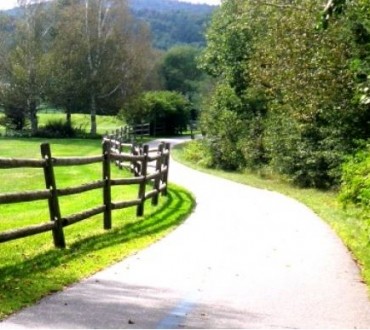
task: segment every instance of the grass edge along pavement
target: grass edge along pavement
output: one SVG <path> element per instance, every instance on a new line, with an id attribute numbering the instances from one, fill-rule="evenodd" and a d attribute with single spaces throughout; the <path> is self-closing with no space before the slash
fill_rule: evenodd
<path id="1" fill-rule="evenodd" d="M 55 249 L 51 243 L 50 232 L 6 243 L 0 244 L 0 320 L 21 309 L 33 304 L 48 294 L 59 291 L 65 287 L 81 280 L 145 248 L 159 240 L 175 228 L 188 217 L 195 205 L 195 201 L 191 193 L 183 188 L 170 183 L 167 197 L 161 198 L 158 207 L 153 207 L 148 203 L 145 216 L 137 218 L 135 214 L 135 208 L 129 208 L 120 213 L 114 213 L 113 229 L 107 232 L 102 229 L 101 215 L 95 217 L 75 226 L 67 227 L 66 230 L 74 231 L 75 240 L 68 239 L 66 249 Z M 85 228 L 95 226 L 97 229 L 85 234 Z M 72 237 L 72 232 L 67 233 L 68 237 Z M 47 240 L 46 244 L 39 243 Z M 34 143 L 40 143 L 37 139 Z M 2 263 L 2 259 L 8 262 Z"/>
<path id="2" fill-rule="evenodd" d="M 201 150 L 198 150 L 195 162 L 192 156 L 197 149 L 194 145 L 189 148 L 189 144 L 197 143 L 197 141 L 185 142 L 174 147 L 171 154 L 174 159 L 188 166 L 201 171 L 233 181 L 243 184 L 280 193 L 295 199 L 306 205 L 322 219 L 329 224 L 341 239 L 350 252 L 360 268 L 362 277 L 368 288 L 368 295 L 370 295 L 370 242 L 369 225 L 360 220 L 359 211 L 353 207 L 343 208 L 338 200 L 338 194 L 334 191 L 323 191 L 315 189 L 305 189 L 296 187 L 285 181 L 280 177 L 273 174 L 253 172 L 249 171 L 233 172 L 229 172 L 217 169 L 211 169 L 197 163 L 197 161 L 203 162 L 200 158 Z M 313 236 L 311 244 L 315 244 L 315 239 Z"/>

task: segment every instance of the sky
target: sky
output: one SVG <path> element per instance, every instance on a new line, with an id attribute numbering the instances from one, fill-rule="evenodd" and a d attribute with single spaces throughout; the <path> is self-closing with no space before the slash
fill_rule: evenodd
<path id="1" fill-rule="evenodd" d="M 0 10 L 7 9 L 9 9 L 15 7 L 17 3 L 17 0 L 0 0 Z M 199 3 L 204 3 L 212 5 L 219 5 L 221 1 L 222 0 L 179 0 L 184 2 Z"/>
<path id="2" fill-rule="evenodd" d="M 13 7 L 17 4 L 17 1 L 15 0 L 0 0 L 0 9 L 9 9 Z"/>

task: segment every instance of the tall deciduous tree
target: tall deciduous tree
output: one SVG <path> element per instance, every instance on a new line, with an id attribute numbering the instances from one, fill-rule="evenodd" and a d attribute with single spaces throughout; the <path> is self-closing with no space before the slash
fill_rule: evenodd
<path id="1" fill-rule="evenodd" d="M 198 68 L 196 59 L 199 54 L 199 49 L 189 46 L 176 46 L 172 48 L 165 54 L 162 65 L 161 70 L 165 83 L 165 88 L 170 91 L 177 91 L 190 98 L 193 94 L 197 92 L 198 86 L 202 76 L 203 72 Z"/>
<path id="2" fill-rule="evenodd" d="M 206 33 L 207 47 L 201 56 L 200 67 L 210 75 L 218 78 L 229 85 L 240 97 L 248 86 L 249 81 L 246 72 L 246 64 L 251 52 L 251 43 L 252 35 L 257 31 L 251 31 L 249 23 L 246 19 L 243 2 L 236 0 L 228 0 L 223 2 L 221 7 L 214 14 L 211 25 Z"/>
<path id="3" fill-rule="evenodd" d="M 18 3 L 24 11 L 24 17 L 18 22 L 15 32 L 15 41 L 8 55 L 6 65 L 6 69 L 3 81 L 3 95 L 6 102 L 5 107 L 21 109 L 27 114 L 31 124 L 32 133 L 36 133 L 38 125 L 37 116 L 37 110 L 43 91 L 45 80 L 46 69 L 44 65 L 44 58 L 47 48 L 49 33 L 52 26 L 52 19 L 48 16 L 42 1 L 28 0 L 19 0 Z"/>
<path id="4" fill-rule="evenodd" d="M 139 91 L 150 66 L 150 58 L 151 50 L 149 36 L 147 28 L 137 22 L 131 17 L 126 2 L 122 0 L 88 0 L 78 1 L 62 2 L 62 18 L 59 23 L 54 46 L 54 56 L 56 67 L 54 71 L 56 87 L 60 90 L 62 95 L 68 96 L 63 100 L 78 100 L 77 105 L 86 106 L 91 114 L 91 134 L 96 134 L 97 127 L 96 122 L 97 113 L 117 113 L 123 102 Z M 69 52 L 62 50 L 67 48 Z M 69 107 L 65 102 L 64 106 Z"/>
<path id="5" fill-rule="evenodd" d="M 54 37 L 52 41 L 50 50 L 47 56 L 47 62 L 49 70 L 48 84 L 46 87 L 46 94 L 48 102 L 65 110 L 67 123 L 72 126 L 71 117 L 73 113 L 85 112 L 89 110 L 87 78 L 88 73 L 86 66 L 86 55 L 84 51 L 82 42 L 83 20 L 80 18 L 83 17 L 83 7 L 77 7 L 72 5 L 73 1 L 65 0 L 60 0 L 55 3 L 56 24 L 54 30 Z"/>
<path id="6" fill-rule="evenodd" d="M 260 142 L 261 136 L 261 119 L 265 113 L 265 99 L 251 86 L 248 70 L 248 63 L 253 51 L 253 36 L 261 34 L 253 23 L 253 19 L 259 15 L 258 8 L 251 6 L 246 9 L 246 3 L 236 0 L 228 0 L 223 2 L 220 8 L 213 17 L 212 23 L 207 32 L 207 47 L 201 57 L 200 66 L 209 74 L 218 80 L 214 93 L 205 103 L 202 121 L 204 129 L 213 142 L 210 144 L 215 163 L 229 169 L 242 167 L 247 163 L 254 167 L 263 161 L 263 149 Z M 248 142 L 242 144 L 243 140 Z"/>

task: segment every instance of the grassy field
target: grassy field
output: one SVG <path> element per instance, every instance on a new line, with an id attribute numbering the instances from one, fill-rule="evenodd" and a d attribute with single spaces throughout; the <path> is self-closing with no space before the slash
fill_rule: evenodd
<path id="1" fill-rule="evenodd" d="M 109 131 L 109 132 L 125 125 L 123 121 L 119 119 L 115 116 L 106 116 L 99 115 L 97 118 L 97 134 L 103 134 Z M 39 125 L 40 127 L 45 126 L 48 122 L 53 121 L 65 120 L 66 116 L 64 113 L 56 111 L 46 109 L 41 111 L 38 113 Z M 72 114 L 72 123 L 73 127 L 80 128 L 89 133 L 90 127 L 90 116 L 87 114 Z M 5 134 L 5 127 L 0 125 L 0 134 L 3 135 Z M 0 118 L 4 115 L 0 113 Z"/>
<path id="2" fill-rule="evenodd" d="M 283 181 L 280 177 L 272 174 L 268 175 L 266 173 L 262 176 L 257 173 L 248 172 L 246 171 L 237 173 L 205 168 L 194 163 L 192 156 L 188 157 L 191 152 L 187 153 L 187 144 L 177 146 L 172 152 L 172 156 L 176 159 L 189 166 L 208 173 L 241 183 L 255 187 L 279 192 L 285 195 L 292 197 L 308 206 L 310 208 L 331 226 L 346 245 L 361 268 L 363 278 L 370 289 L 370 236 L 367 224 L 359 220 L 358 214 L 358 210 L 349 207 L 345 210 L 338 201 L 337 193 L 333 191 L 322 191 L 314 189 L 302 189 L 295 187 L 288 183 Z M 313 245 L 316 238 L 312 237 Z"/>
<path id="3" fill-rule="evenodd" d="M 135 217 L 136 207 L 113 212 L 113 229 L 109 231 L 103 230 L 103 217 L 100 215 L 65 228 L 67 248 L 62 250 L 53 248 L 51 232 L 0 244 L 0 320 L 23 307 L 30 305 L 49 293 L 61 290 L 66 286 L 92 274 L 115 262 L 120 260 L 151 244 L 162 237 L 185 219 L 194 206 L 194 201 L 190 193 L 175 185 L 170 185 L 168 197 L 161 197 L 159 206 L 152 207 L 149 200 L 146 204 L 145 217 Z M 49 218 L 46 201 L 18 204 L 0 205 L 0 231 L 46 222 Z M 0 170 L 0 193 L 39 189 L 43 189 L 43 172 L 39 169 Z M 101 175 L 101 164 L 56 168 L 57 183 L 59 188 L 76 185 L 98 179 Z M 53 156 L 76 156 L 99 155 L 101 151 L 101 142 L 96 140 L 50 140 Z M 44 140 L 32 139 L 0 139 L 0 157 L 29 158 L 40 158 L 39 145 Z M 61 211 L 63 216 L 102 204 L 102 192 L 99 190 L 76 196 L 62 197 L 61 202 Z M 114 187 L 113 200 L 130 199 L 138 194 L 136 186 Z M 122 177 L 130 174 L 112 166 L 113 177 Z"/>

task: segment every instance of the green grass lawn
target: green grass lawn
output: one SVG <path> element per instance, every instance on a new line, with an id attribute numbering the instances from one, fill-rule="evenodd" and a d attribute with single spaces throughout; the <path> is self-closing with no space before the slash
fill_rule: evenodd
<path id="1" fill-rule="evenodd" d="M 103 230 L 103 216 L 99 215 L 74 225 L 65 228 L 66 249 L 54 249 L 51 232 L 0 244 L 0 319 L 38 300 L 49 293 L 61 290 L 66 286 L 90 275 L 146 247 L 161 238 L 185 219 L 194 206 L 194 200 L 190 193 L 175 185 L 170 185 L 168 197 L 160 197 L 160 204 L 155 208 L 147 200 L 144 217 L 136 218 L 136 207 L 113 212 L 113 229 L 109 231 Z M 0 231 L 46 222 L 49 218 L 46 200 L 20 204 L 0 205 Z M 9 169 L 0 171 L 0 193 L 40 189 L 44 189 L 42 169 Z M 73 186 L 101 178 L 101 164 L 90 165 L 55 168 L 58 187 Z M 97 140 L 50 140 L 53 156 L 78 156 L 99 155 L 101 151 L 101 142 Z M 40 147 L 41 139 L 0 139 L 0 157 L 29 158 L 40 158 Z M 98 190 L 79 195 L 62 197 L 61 202 L 61 211 L 63 216 L 97 206 L 102 204 L 102 191 Z M 114 187 L 113 200 L 134 199 L 137 195 L 137 186 Z M 117 178 L 131 175 L 112 166 L 112 177 Z"/>
<path id="2" fill-rule="evenodd" d="M 285 195 L 295 198 L 309 207 L 333 228 L 351 252 L 361 268 L 363 278 L 370 289 L 370 237 L 368 229 L 368 224 L 360 221 L 358 210 L 354 208 L 349 207 L 345 209 L 339 204 L 337 193 L 333 191 L 322 191 L 314 189 L 301 189 L 291 185 L 272 173 L 268 175 L 265 172 L 263 176 L 256 173 L 246 171 L 240 172 L 227 172 L 219 170 L 211 169 L 196 165 L 192 159 L 195 156 L 186 157 L 192 153 L 187 151 L 187 144 L 181 144 L 172 150 L 172 156 L 176 159 L 189 166 L 208 173 L 241 183 L 255 187 L 279 192 Z M 315 239 L 313 236 L 311 244 L 315 244 Z"/>

